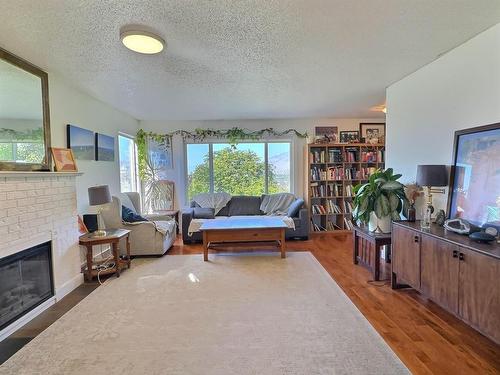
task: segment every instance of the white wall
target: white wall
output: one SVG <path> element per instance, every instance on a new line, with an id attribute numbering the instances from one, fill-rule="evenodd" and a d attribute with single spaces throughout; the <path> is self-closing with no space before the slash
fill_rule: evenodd
<path id="1" fill-rule="evenodd" d="M 79 171 L 85 173 L 76 179 L 78 212 L 81 214 L 89 212 L 87 187 L 95 185 L 104 184 L 109 185 L 112 194 L 120 192 L 118 149 L 117 136 L 119 131 L 134 135 L 137 131 L 139 122 L 130 116 L 111 107 L 68 85 L 57 76 L 49 72 L 49 92 L 52 147 L 66 147 L 66 124 L 72 124 L 87 129 L 115 137 L 115 162 L 76 160 Z"/>
<path id="2" fill-rule="evenodd" d="M 287 119 L 265 120 L 231 120 L 209 121 L 167 121 L 163 122 L 145 121 L 140 121 L 140 127 L 147 131 L 153 131 L 159 133 L 165 133 L 180 129 L 191 130 L 198 128 L 206 128 L 225 129 L 237 126 L 257 130 L 271 127 L 277 130 L 282 130 L 292 128 L 313 135 L 315 126 L 338 126 L 339 131 L 348 130 L 359 130 L 359 122 L 384 122 L 384 119 L 377 118 L 367 119 L 333 119 L 324 118 L 322 119 Z M 174 167 L 168 178 L 175 182 L 176 198 L 176 207 L 183 207 L 186 203 L 185 170 L 184 149 L 183 142 L 180 137 L 175 137 L 173 144 Z M 305 175 L 304 175 L 306 164 L 304 161 L 304 150 L 307 140 L 295 137 L 288 137 L 293 140 L 294 174 L 294 179 L 293 183 L 294 193 L 298 196 L 304 196 Z"/>
<path id="3" fill-rule="evenodd" d="M 456 130 L 500 122 L 500 24 L 497 25 L 482 33 L 421 69 L 389 87 L 387 91 L 387 166 L 394 168 L 396 172 L 403 174 L 402 182 L 415 181 L 417 164 L 443 164 L 450 165 L 452 161 L 453 135 Z M 436 206 L 444 209 L 446 205 L 446 196 L 434 195 Z"/>

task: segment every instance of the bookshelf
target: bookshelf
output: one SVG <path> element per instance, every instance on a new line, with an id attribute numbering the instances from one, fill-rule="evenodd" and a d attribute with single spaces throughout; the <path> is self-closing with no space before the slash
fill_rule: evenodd
<path id="1" fill-rule="evenodd" d="M 366 182 L 371 174 L 378 169 L 385 169 L 385 145 L 381 144 L 374 145 L 364 143 L 342 144 L 308 144 L 307 151 L 308 164 L 307 179 L 308 192 L 307 199 L 311 219 L 310 232 L 314 233 L 319 232 L 348 233 L 352 231 L 353 187 L 359 183 Z"/>

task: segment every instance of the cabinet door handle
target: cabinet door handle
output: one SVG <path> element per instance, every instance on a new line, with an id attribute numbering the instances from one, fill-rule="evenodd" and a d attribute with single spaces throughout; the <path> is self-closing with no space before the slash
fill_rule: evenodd
<path id="1" fill-rule="evenodd" d="M 453 252 L 453 258 L 457 258 L 458 256 L 458 252 L 459 251 L 455 250 Z"/>
<path id="2" fill-rule="evenodd" d="M 414 236 L 414 242 L 417 243 L 419 242 L 419 236 L 415 235 L 417 236 Z"/>
<path id="3" fill-rule="evenodd" d="M 463 253 L 460 253 L 459 256 L 459 260 L 464 261 L 464 257 L 465 258 Z"/>

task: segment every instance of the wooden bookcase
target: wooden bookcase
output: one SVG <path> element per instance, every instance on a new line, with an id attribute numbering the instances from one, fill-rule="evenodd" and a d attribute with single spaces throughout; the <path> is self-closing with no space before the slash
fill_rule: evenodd
<path id="1" fill-rule="evenodd" d="M 313 143 L 307 145 L 307 201 L 311 216 L 310 232 L 350 233 L 352 229 L 352 190 L 355 185 L 367 181 L 371 173 L 378 169 L 385 169 L 385 145 L 380 144 L 376 145 L 362 143 L 346 144 L 329 144 Z"/>

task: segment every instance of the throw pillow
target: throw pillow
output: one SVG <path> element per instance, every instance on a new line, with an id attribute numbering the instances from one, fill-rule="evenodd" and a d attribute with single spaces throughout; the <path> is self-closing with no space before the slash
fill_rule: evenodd
<path id="1" fill-rule="evenodd" d="M 197 219 L 213 219 L 215 215 L 214 216 L 215 211 L 214 208 L 207 208 L 195 207 L 193 217 Z"/>
<path id="2" fill-rule="evenodd" d="M 149 221 L 143 217 L 127 207 L 122 205 L 122 220 L 125 222 L 131 223 L 145 221 Z"/>
<path id="3" fill-rule="evenodd" d="M 302 199 L 296 199 L 289 207 L 287 212 L 287 216 L 290 217 L 296 217 L 302 207 L 304 203 L 304 200 Z"/>

